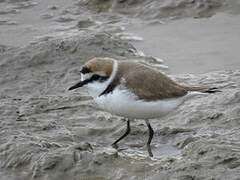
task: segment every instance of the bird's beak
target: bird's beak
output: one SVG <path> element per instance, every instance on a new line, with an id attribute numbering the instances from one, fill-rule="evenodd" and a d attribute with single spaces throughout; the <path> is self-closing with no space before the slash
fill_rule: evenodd
<path id="1" fill-rule="evenodd" d="M 83 86 L 88 83 L 85 79 L 84 81 L 81 81 L 76 84 L 68 89 L 68 90 L 72 90 Z"/>

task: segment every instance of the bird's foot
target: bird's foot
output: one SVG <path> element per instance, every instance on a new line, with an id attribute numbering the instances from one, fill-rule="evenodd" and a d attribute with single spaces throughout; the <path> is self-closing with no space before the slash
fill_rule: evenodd
<path id="1" fill-rule="evenodd" d="M 150 144 L 147 144 L 147 148 L 149 156 L 152 157 L 153 157 L 153 155 Z"/>
<path id="2" fill-rule="evenodd" d="M 118 145 L 115 143 L 113 143 L 112 146 L 114 149 L 118 149 Z"/>

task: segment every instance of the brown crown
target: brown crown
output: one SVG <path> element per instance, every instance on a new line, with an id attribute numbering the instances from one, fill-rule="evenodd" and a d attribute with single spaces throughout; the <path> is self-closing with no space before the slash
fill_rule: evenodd
<path id="1" fill-rule="evenodd" d="M 110 58 L 94 58 L 90 60 L 83 66 L 83 69 L 89 69 L 89 71 L 94 73 L 95 72 L 104 72 L 108 75 L 106 76 L 110 76 L 113 70 L 113 68 L 114 60 Z"/>

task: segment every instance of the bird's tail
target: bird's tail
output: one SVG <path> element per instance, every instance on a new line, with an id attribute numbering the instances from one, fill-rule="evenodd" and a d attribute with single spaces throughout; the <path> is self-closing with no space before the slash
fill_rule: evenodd
<path id="1" fill-rule="evenodd" d="M 196 91 L 204 93 L 212 93 L 221 92 L 218 88 L 214 87 L 188 87 L 184 86 L 184 88 L 188 91 Z"/>

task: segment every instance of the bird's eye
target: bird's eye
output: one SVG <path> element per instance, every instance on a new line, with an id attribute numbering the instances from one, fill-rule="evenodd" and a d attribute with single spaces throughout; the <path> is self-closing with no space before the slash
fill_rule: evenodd
<path id="1" fill-rule="evenodd" d="M 93 74 L 95 75 L 92 75 L 91 80 L 94 81 L 98 81 L 103 82 L 108 79 L 108 76 L 102 76 L 97 74 Z"/>
<path id="2" fill-rule="evenodd" d="M 91 70 L 87 67 L 83 67 L 80 72 L 83 74 L 90 73 L 91 73 Z"/>
<path id="3" fill-rule="evenodd" d="M 94 74 L 91 78 L 91 79 L 96 80 L 100 79 L 100 75 Z"/>

